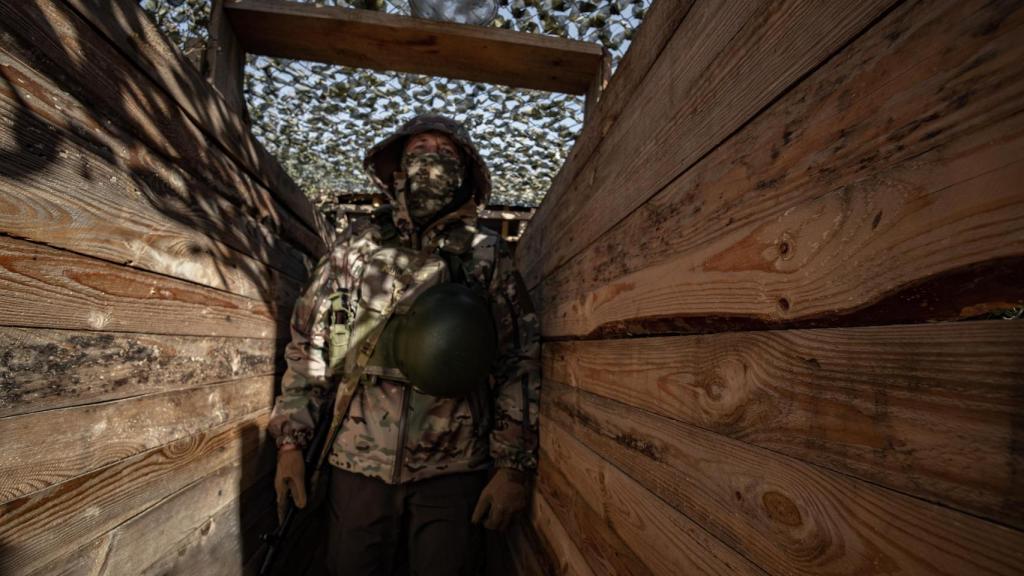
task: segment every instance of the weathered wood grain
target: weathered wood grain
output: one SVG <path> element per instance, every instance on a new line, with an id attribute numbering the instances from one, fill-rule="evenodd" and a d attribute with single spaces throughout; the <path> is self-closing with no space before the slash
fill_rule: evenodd
<path id="1" fill-rule="evenodd" d="M 287 320 L 275 306 L 150 273 L 135 270 L 6 237 L 0 237 L 0 324 L 9 326 L 188 335 L 229 336 L 275 339 L 286 333 Z"/>
<path id="2" fill-rule="evenodd" d="M 89 24 L 62 5 L 51 2 L 25 2 L 0 4 L 0 44 L 11 59 L 20 61 L 23 69 L 33 69 L 69 94 L 65 100 L 74 104 L 63 111 L 74 131 L 82 137 L 99 138 L 111 130 L 126 134 L 178 165 L 186 172 L 237 205 L 275 233 L 290 239 L 313 256 L 322 249 L 323 241 L 289 211 L 280 206 L 272 195 L 258 180 L 239 168 L 235 160 L 211 142 L 208 135 L 181 109 L 180 104 L 134 66 Z M 51 146 L 38 151 L 43 158 L 56 155 L 56 138 Z M 114 145 L 110 155 L 121 153 L 121 147 Z M 213 93 L 207 84 L 203 90 Z"/>
<path id="3" fill-rule="evenodd" d="M 599 511 L 578 495 L 573 482 L 569 481 L 560 468 L 565 468 L 570 461 L 553 459 L 545 452 L 541 452 L 537 477 L 537 492 L 542 496 L 595 574 L 624 575 L 649 575 L 654 574 L 645 561 L 632 551 L 613 530 L 611 521 L 606 522 Z M 574 466 L 569 472 L 575 478 L 593 471 L 589 469 Z M 544 435 L 551 432 L 545 426 Z"/>
<path id="4" fill-rule="evenodd" d="M 607 85 L 612 73 L 611 68 L 611 53 L 604 47 L 600 66 L 591 79 L 590 83 L 584 98 L 584 124 L 593 121 L 596 113 L 596 107 Z M 507 231 L 503 229 L 503 236 L 507 236 Z M 503 228 L 508 226 L 503 223 Z"/>
<path id="5" fill-rule="evenodd" d="M 509 566 L 497 567 L 497 574 L 487 576 L 506 576 L 502 568 L 508 569 L 507 576 L 517 576 L 547 574 L 555 574 L 554 561 L 540 543 L 540 539 L 528 518 L 524 518 L 513 522 L 506 532 L 507 536 L 506 541 L 509 547 L 509 553 L 512 561 Z"/>
<path id="6" fill-rule="evenodd" d="M 318 61 L 352 67 L 438 76 L 533 89 L 580 94 L 587 92 L 593 78 L 601 72 L 603 53 L 599 44 L 546 35 L 525 33 L 491 27 L 470 26 L 372 11 L 354 11 L 342 6 L 319 6 L 279 0 L 234 0 L 225 4 L 224 9 L 239 39 L 247 52 L 291 59 Z"/>
<path id="7" fill-rule="evenodd" d="M 562 197 L 588 161 L 598 145 L 618 119 L 644 80 L 646 75 L 693 5 L 695 0 L 659 0 L 652 4 L 629 47 L 596 104 L 587 110 L 587 118 L 566 157 L 543 199 L 543 204 L 560 205 L 565 201 Z M 553 215 L 553 210 L 544 209 L 534 215 L 530 225 L 535 228 L 529 234 L 535 237 L 517 247 L 516 255 L 520 270 L 528 269 L 527 263 L 537 261 L 540 256 L 539 250 L 544 246 L 545 220 Z M 524 231 L 521 238 L 528 235 Z"/>
<path id="8" fill-rule="evenodd" d="M 5 438 L 4 456 L 0 464 L 0 503 L 7 502 L 154 448 L 272 407 L 276 377 L 272 374 L 172 392 L 145 395 L 127 399 L 4 418 L 0 418 L 0 437 Z M 67 424 L 55 427 L 56 421 Z M 44 442 L 47 449 L 39 450 Z"/>
<path id="9" fill-rule="evenodd" d="M 1018 574 L 1024 567 L 1024 533 L 898 493 L 764 449 L 553 382 L 547 382 L 541 408 L 546 417 L 567 427 L 580 441 L 768 573 L 803 574 Z"/>
<path id="10" fill-rule="evenodd" d="M 699 524 L 658 497 L 634 478 L 603 459 L 570 435 L 565 427 L 556 421 L 544 417 L 542 421 L 540 483 L 541 490 L 551 490 L 551 477 L 559 473 L 570 479 L 571 487 L 562 490 L 575 492 L 572 508 L 574 514 L 580 514 L 580 509 L 587 508 L 599 514 L 591 523 L 601 523 L 645 564 L 637 569 L 645 569 L 654 574 L 718 574 L 723 576 L 737 574 L 764 575 L 762 570 L 715 537 Z M 551 402 L 571 402 L 572 389 L 556 387 L 549 392 Z M 586 535 L 576 532 L 577 541 Z M 599 574 L 608 572 L 594 567 Z M 584 545 L 583 550 L 588 551 L 593 547 Z"/>
<path id="11" fill-rule="evenodd" d="M 302 254 L 267 236 L 238 206 L 212 193 L 179 169 L 174 168 L 133 140 L 112 137 L 83 139 L 63 130 L 68 124 L 66 117 L 43 116 L 53 111 L 69 109 L 60 102 L 53 109 L 35 104 L 58 99 L 15 67 L 5 56 L 0 54 L 0 69 L 11 83 L 9 88 L 0 83 L 0 122 L 20 128 L 0 131 L 0 148 L 18 152 L 0 156 L 0 169 L 14 177 L 0 179 L 0 230 L 18 236 L 262 300 L 293 301 L 306 274 Z M 42 158 L 32 152 L 51 145 L 58 141 L 51 156 Z"/>
<path id="12" fill-rule="evenodd" d="M 134 181 L 159 182 L 159 190 L 179 203 L 191 205 L 197 216 L 209 215 L 222 217 L 229 223 L 210 226 L 234 245 L 300 279 L 307 254 L 286 240 L 288 226 L 303 229 L 287 211 L 282 211 L 271 201 L 259 197 L 260 189 L 245 191 L 253 185 L 244 181 L 245 174 L 228 163 L 223 182 L 208 168 L 224 158 L 212 147 L 199 151 L 211 158 L 207 163 L 188 163 L 175 158 L 179 153 L 175 142 L 162 138 L 164 130 L 154 134 L 149 144 L 128 126 L 128 131 L 90 106 L 88 91 L 78 90 L 76 96 L 61 88 L 59 76 L 54 78 L 53 63 L 43 56 L 18 49 L 16 42 L 0 53 L 0 71 L 6 83 L 2 90 L 14 111 L 29 113 L 47 124 L 60 129 L 52 132 L 51 150 L 33 163 L 37 166 L 63 158 L 57 149 L 65 139 L 79 139 L 106 162 L 132 175 Z M 271 210 L 281 214 L 261 213 L 261 202 L 269 202 Z M 163 196 L 146 196 L 157 206 L 162 206 Z M 90 166 L 81 166 L 84 178 L 91 174 Z M 43 148 L 22 145 L 26 153 Z M 22 176 L 21 172 L 13 165 L 10 173 Z M 21 127 L 13 132 L 20 135 Z"/>
<path id="13" fill-rule="evenodd" d="M 70 553 L 51 561 L 40 567 L 29 572 L 21 572 L 26 576 L 97 576 L 102 573 L 105 556 L 110 544 L 111 533 L 107 533 Z"/>
<path id="14" fill-rule="evenodd" d="M 5 553 L 0 556 L 0 570 L 9 575 L 28 573 L 88 544 L 92 540 L 151 507 L 166 497 L 199 480 L 225 465 L 254 458 L 262 451 L 268 414 L 263 412 L 244 422 L 227 424 L 166 445 L 0 506 L 0 545 Z"/>
<path id="15" fill-rule="evenodd" d="M 282 341 L 242 338 L 188 337 L 16 328 L 0 328 L 0 417 L 188 388 L 275 372 L 284 346 Z"/>
<path id="16" fill-rule="evenodd" d="M 137 2 L 130 0 L 50 0 L 66 2 L 102 34 L 112 44 L 165 92 L 219 148 L 223 149 L 252 175 L 262 182 L 279 201 L 299 218 L 302 223 L 330 245 L 334 230 L 326 225 L 323 218 L 274 157 L 267 152 L 251 133 L 242 117 L 235 113 L 195 67 L 191 65 L 174 44 L 151 22 Z M 312 254 L 320 255 L 321 248 Z"/>
<path id="17" fill-rule="evenodd" d="M 194 528 L 177 540 L 166 538 L 170 545 L 160 552 L 156 552 L 146 559 L 148 565 L 137 573 L 142 575 L 189 574 L 231 575 L 245 574 L 245 566 L 255 558 L 253 553 L 258 547 L 260 534 L 272 530 L 278 520 L 278 506 L 274 503 L 273 482 L 273 450 L 267 450 L 263 459 L 268 474 L 247 481 L 253 484 L 245 493 L 211 513 L 207 512 L 208 519 L 200 524 L 190 523 Z M 127 543 L 121 547 L 127 552 L 133 549 L 132 544 Z M 177 516 L 179 510 L 169 510 Z M 180 507 L 188 506 L 183 502 Z M 125 561 L 129 558 L 126 552 Z"/>
<path id="18" fill-rule="evenodd" d="M 891 323 L 969 316 L 1022 301 L 1019 261 L 1024 253 L 1024 196 L 1019 185 L 1024 169 L 1024 84 L 1021 80 L 1024 46 L 1017 40 L 1024 24 L 1024 10 L 1017 4 L 979 6 L 979 2 L 923 2 L 901 6 L 709 156 L 544 282 L 539 293 L 547 335 L 709 331 L 754 325 Z"/>
<path id="19" fill-rule="evenodd" d="M 537 212 L 552 212 L 542 220 L 543 245 L 535 246 L 540 237 L 527 233 L 524 277 L 531 288 L 556 267 L 574 256 L 718 145 L 803 76 L 821 64 L 892 5 L 894 0 L 824 3 L 809 0 L 753 2 L 698 2 L 692 7 L 618 119 L 604 137 L 584 168 L 557 204 L 545 203 Z"/>
<path id="20" fill-rule="evenodd" d="M 185 558 L 194 547 L 188 545 L 198 543 L 200 547 L 211 547 L 221 543 L 240 542 L 242 536 L 239 532 L 240 516 L 250 519 L 261 519 L 274 509 L 270 486 L 272 479 L 266 474 L 273 468 L 273 459 L 268 451 L 249 464 L 260 469 L 247 470 L 237 461 L 188 486 L 79 549 L 32 572 L 30 576 L 111 576 L 133 574 L 154 573 L 153 567 L 164 568 L 163 574 L 182 573 L 183 566 L 189 563 Z M 237 547 L 194 574 L 214 574 L 217 569 L 238 575 L 242 563 Z M 178 563 L 172 563 L 165 561 L 173 555 Z"/>
<path id="21" fill-rule="evenodd" d="M 579 549 L 559 521 L 557 517 L 545 500 L 542 494 L 534 493 L 528 513 L 532 524 L 541 538 L 550 558 L 556 563 L 555 574 L 564 575 L 594 576 L 594 572 L 590 568 Z"/>
<path id="22" fill-rule="evenodd" d="M 195 574 L 232 576 L 240 574 L 253 574 L 244 568 L 252 561 L 259 562 L 258 555 L 253 553 L 259 543 L 259 536 L 273 529 L 276 524 L 276 508 L 272 475 L 260 478 L 263 486 L 255 486 L 239 499 L 221 508 L 173 544 L 172 548 L 148 557 L 152 562 L 137 574 L 141 576 L 164 576 L 170 574 Z M 113 569 L 110 574 L 127 573 Z M 130 551 L 132 547 L 124 546 L 125 551 Z"/>
<path id="23" fill-rule="evenodd" d="M 904 492 L 1022 529 L 1024 525 L 1024 481 L 1019 476 L 1018 424 L 1024 387 L 1024 322 L 987 321 L 934 325 L 757 332 L 663 338 L 545 343 L 543 368 L 546 381 L 568 385 L 636 407 L 820 465 Z"/>

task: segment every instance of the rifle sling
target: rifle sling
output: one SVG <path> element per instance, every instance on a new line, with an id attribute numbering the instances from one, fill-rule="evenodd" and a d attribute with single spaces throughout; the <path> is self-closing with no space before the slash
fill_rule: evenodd
<path id="1" fill-rule="evenodd" d="M 378 324 L 354 352 L 355 356 L 352 368 L 343 377 L 336 393 L 331 424 L 326 441 L 322 448 L 311 480 L 310 493 L 314 493 L 318 483 L 321 471 L 332 449 L 349 409 L 352 400 L 359 386 L 361 379 L 387 323 L 396 310 L 398 304 L 425 258 L 421 256 L 412 261 L 394 285 L 389 305 L 381 312 Z"/>

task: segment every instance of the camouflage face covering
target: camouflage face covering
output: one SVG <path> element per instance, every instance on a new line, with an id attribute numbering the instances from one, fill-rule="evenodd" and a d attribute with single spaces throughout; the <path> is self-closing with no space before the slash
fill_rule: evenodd
<path id="1" fill-rule="evenodd" d="M 410 152 L 404 155 L 400 166 L 407 176 L 407 187 L 406 203 L 411 217 L 418 224 L 424 223 L 454 200 L 457 191 L 461 185 L 464 168 L 460 160 L 454 157 L 433 153 Z"/>

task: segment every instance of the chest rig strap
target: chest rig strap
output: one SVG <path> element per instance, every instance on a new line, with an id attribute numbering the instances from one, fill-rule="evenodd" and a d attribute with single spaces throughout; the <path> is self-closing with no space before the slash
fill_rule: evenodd
<path id="1" fill-rule="evenodd" d="M 421 266 L 424 259 L 418 256 L 413 258 L 409 265 L 392 286 L 392 292 L 388 303 L 380 313 L 377 325 L 367 334 L 365 339 L 354 346 L 330 352 L 331 359 L 336 363 L 332 368 L 337 368 L 341 358 L 346 357 L 349 361 L 345 363 L 350 367 L 345 373 L 339 385 L 334 404 L 331 424 L 311 482 L 314 491 L 324 464 L 331 451 L 367 365 L 378 343 L 387 323 L 405 292 L 414 279 L 416 270 Z M 358 291 L 362 282 L 362 273 L 355 289 Z M 347 320 L 351 323 L 351 316 L 338 316 Z M 332 321 L 334 314 L 334 305 L 332 301 Z M 341 306 L 341 299 L 339 295 L 339 309 Z"/>

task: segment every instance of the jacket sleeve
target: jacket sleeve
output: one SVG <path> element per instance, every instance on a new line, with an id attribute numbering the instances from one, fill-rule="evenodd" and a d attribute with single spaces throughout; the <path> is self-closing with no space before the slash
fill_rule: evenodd
<path id="1" fill-rule="evenodd" d="M 540 337 L 539 322 L 524 283 L 516 268 L 509 247 L 499 239 L 494 272 L 490 289 L 499 339 L 499 359 L 494 375 L 494 421 L 490 439 L 490 454 L 496 466 L 528 471 L 534 470 L 537 464 L 539 396 L 540 392 Z"/>
<path id="2" fill-rule="evenodd" d="M 309 283 L 295 305 L 290 322 L 291 340 L 285 349 L 286 368 L 281 383 L 281 394 L 276 398 L 269 425 L 269 431 L 279 446 L 285 443 L 294 443 L 304 447 L 312 438 L 321 406 L 327 397 L 331 383 L 327 376 L 326 348 L 328 339 L 327 315 L 330 307 L 329 297 L 333 280 L 331 261 L 332 256 L 329 251 L 320 261 L 312 273 Z"/>

